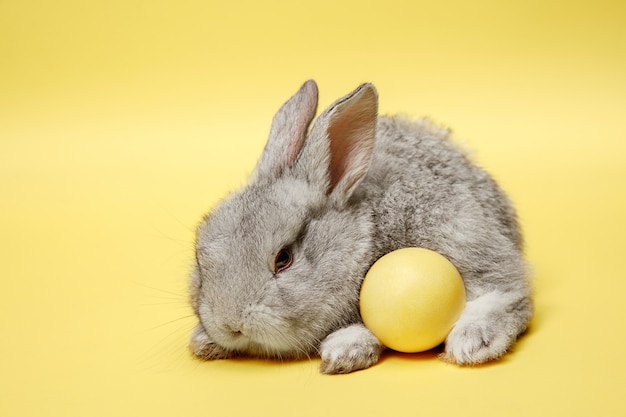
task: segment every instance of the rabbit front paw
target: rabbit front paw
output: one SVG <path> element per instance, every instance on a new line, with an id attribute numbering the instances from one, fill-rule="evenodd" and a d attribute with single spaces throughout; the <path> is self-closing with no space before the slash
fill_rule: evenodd
<path id="1" fill-rule="evenodd" d="M 227 359 L 233 356 L 231 352 L 212 342 L 200 324 L 198 324 L 192 333 L 189 348 L 194 356 L 200 359 L 205 360 Z"/>
<path id="2" fill-rule="evenodd" d="M 367 368 L 378 362 L 381 353 L 384 347 L 373 334 L 362 325 L 354 325 L 341 329 L 329 335 L 323 342 L 320 349 L 321 353 L 322 361 L 320 368 L 321 372 L 327 374 L 343 374 Z"/>

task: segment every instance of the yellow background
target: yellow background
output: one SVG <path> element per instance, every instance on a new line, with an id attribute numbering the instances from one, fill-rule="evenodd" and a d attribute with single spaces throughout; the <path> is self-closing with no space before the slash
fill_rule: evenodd
<path id="1" fill-rule="evenodd" d="M 0 0 L 0 416 L 401 415 L 626 416 L 626 279 L 623 266 L 626 228 L 626 3 L 622 1 L 321 1 L 80 1 Z M 226 193 L 243 184 L 263 146 L 274 111 L 309 77 L 318 80 L 322 107 L 367 80 L 379 88 L 381 112 L 428 116 L 455 129 L 456 136 L 474 150 L 476 159 L 498 179 L 517 204 L 527 240 L 527 255 L 535 268 L 536 314 L 529 332 L 502 362 L 477 368 L 460 368 L 442 363 L 431 352 L 414 355 L 389 354 L 374 368 L 346 376 L 318 375 L 319 359 L 283 364 L 258 360 L 237 360 L 203 363 L 191 359 L 185 348 L 194 320 L 186 303 L 186 276 L 192 257 L 193 229 L 200 216 Z"/>

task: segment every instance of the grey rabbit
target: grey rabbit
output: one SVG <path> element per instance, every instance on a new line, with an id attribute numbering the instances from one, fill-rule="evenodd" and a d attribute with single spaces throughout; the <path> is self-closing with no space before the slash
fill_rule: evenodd
<path id="1" fill-rule="evenodd" d="M 203 220 L 196 231 L 196 258 L 190 280 L 191 305 L 200 322 L 192 332 L 190 348 L 196 357 L 208 360 L 242 355 L 291 359 L 321 355 L 321 373 L 347 373 L 375 365 L 385 347 L 362 323 L 359 312 L 359 291 L 365 273 L 380 256 L 397 249 L 412 246 L 428 248 L 447 257 L 463 276 L 467 299 L 466 308 L 446 339 L 442 359 L 462 365 L 475 365 L 502 357 L 526 328 L 533 312 L 527 263 L 523 260 L 522 241 L 514 208 L 505 194 L 485 171 L 471 163 L 466 153 L 450 142 L 450 132 L 423 120 L 378 116 L 378 95 L 374 86 L 366 83 L 329 106 L 308 129 L 316 113 L 318 94 L 316 82 L 308 81 L 280 109 L 273 119 L 268 142 L 247 186 L 223 199 Z"/>

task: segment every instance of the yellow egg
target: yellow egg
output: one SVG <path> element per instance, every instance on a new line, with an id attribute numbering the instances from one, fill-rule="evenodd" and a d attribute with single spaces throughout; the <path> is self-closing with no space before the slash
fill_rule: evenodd
<path id="1" fill-rule="evenodd" d="M 394 350 L 404 352 L 419 352 L 431 349 L 442 343 L 460 316 L 465 306 L 465 291 L 462 279 L 454 265 L 443 256 L 433 251 L 421 248 L 404 248 L 389 253 L 382 257 L 370 268 L 362 284 L 360 296 L 360 310 L 364 324 L 384 345 Z"/>

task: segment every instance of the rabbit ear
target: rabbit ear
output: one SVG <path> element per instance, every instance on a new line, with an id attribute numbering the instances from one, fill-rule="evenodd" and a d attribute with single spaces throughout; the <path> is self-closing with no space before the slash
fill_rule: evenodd
<path id="1" fill-rule="evenodd" d="M 316 113 L 318 98 L 318 90 L 315 81 L 309 80 L 303 84 L 299 91 L 286 102 L 278 111 L 273 120 L 268 141 L 260 160 L 252 175 L 252 183 L 262 178 L 276 178 L 281 175 L 284 170 L 292 166 L 299 154 L 305 141 L 309 125 Z"/>
<path id="2" fill-rule="evenodd" d="M 307 166 L 302 168 L 308 171 L 307 178 L 313 178 L 326 186 L 328 196 L 336 203 L 343 205 L 350 197 L 352 193 L 369 169 L 374 147 L 376 132 L 378 99 L 375 87 L 370 84 L 363 84 L 353 92 L 334 103 L 316 121 L 309 135 L 305 149 L 301 158 Z"/>

